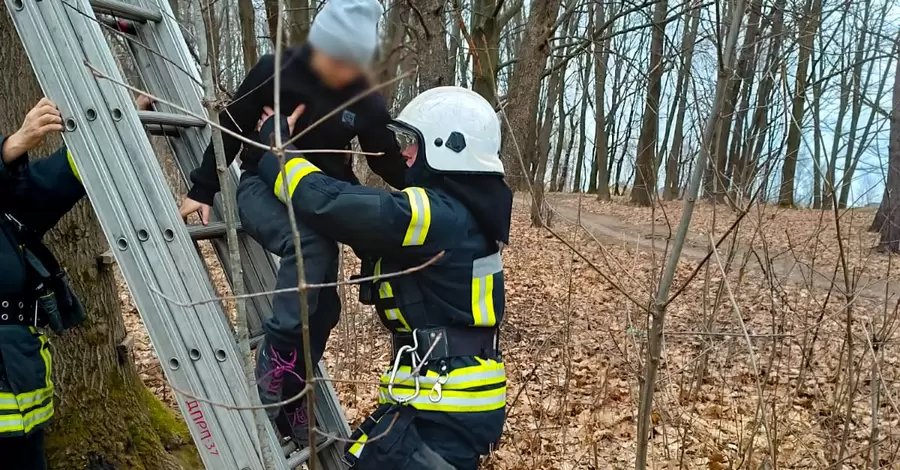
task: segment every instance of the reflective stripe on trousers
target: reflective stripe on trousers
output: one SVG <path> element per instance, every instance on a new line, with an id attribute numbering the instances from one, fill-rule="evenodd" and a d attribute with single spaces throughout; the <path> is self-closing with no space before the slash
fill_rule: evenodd
<path id="1" fill-rule="evenodd" d="M 0 392 L 0 436 L 7 434 L 19 435 L 28 433 L 37 426 L 49 421 L 54 412 L 53 405 L 53 384 L 51 379 L 52 363 L 52 357 L 49 350 L 46 336 L 42 334 L 38 336 L 41 343 L 40 352 L 45 371 L 44 378 L 45 387 L 37 390 L 17 394 L 10 392 Z M 30 327 L 29 329 L 33 334 L 37 334 L 37 330 Z"/>

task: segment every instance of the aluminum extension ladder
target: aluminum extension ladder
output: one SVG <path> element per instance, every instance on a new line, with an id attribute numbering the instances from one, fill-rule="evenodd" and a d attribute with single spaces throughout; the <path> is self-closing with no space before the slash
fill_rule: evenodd
<path id="1" fill-rule="evenodd" d="M 59 106 L 65 125 L 64 141 L 72 154 L 92 204 L 145 325 L 168 381 L 181 390 L 218 402 L 245 406 L 249 404 L 248 386 L 235 339 L 219 302 L 201 302 L 216 296 L 193 239 L 211 239 L 226 273 L 231 276 L 219 202 L 212 217 L 219 223 L 189 231 L 180 218 L 169 187 L 149 141 L 147 132 L 169 136 L 182 177 L 198 166 L 212 131 L 198 116 L 206 116 L 199 70 L 167 0 L 29 0 L 4 0 L 44 93 Z M 226 409 L 177 394 L 178 404 L 207 470 L 253 470 L 264 469 L 253 412 Z M 136 112 L 130 91 L 93 71 L 125 84 L 103 32 L 112 28 L 127 36 L 147 92 L 190 111 L 194 116 L 157 102 L 157 111 Z M 242 266 L 248 291 L 259 292 L 274 287 L 276 260 L 248 237 L 240 234 Z M 317 382 L 317 427 L 346 439 L 351 433 L 333 388 L 326 381 Z M 277 470 L 297 468 L 309 459 L 308 450 L 285 444 L 270 424 L 264 437 L 271 449 L 283 448 L 285 459 L 277 459 Z M 262 321 L 271 308 L 271 297 L 260 296 L 247 303 L 251 337 L 258 343 Z M 343 446 L 331 439 L 316 447 L 319 461 L 326 470 L 347 468 L 342 459 Z M 315 373 L 327 377 L 320 362 Z M 229 175 L 238 178 L 235 165 Z"/>

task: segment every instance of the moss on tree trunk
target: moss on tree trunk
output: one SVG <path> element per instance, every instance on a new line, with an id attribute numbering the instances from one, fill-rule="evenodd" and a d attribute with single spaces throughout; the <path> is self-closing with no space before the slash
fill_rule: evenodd
<path id="1" fill-rule="evenodd" d="M 46 236 L 45 240 L 66 268 L 89 316 L 86 324 L 59 337 L 50 338 L 53 352 L 56 414 L 48 432 L 47 451 L 50 468 L 71 470 L 86 469 L 161 470 L 187 468 L 202 468 L 184 422 L 150 393 L 141 381 L 130 358 L 120 358 L 116 349 L 126 336 L 116 285 L 113 266 L 99 264 L 98 255 L 107 249 L 107 242 L 86 198 Z M 0 16 L 0 69 L 17 72 L 0 80 L 0 97 L 4 106 L 0 116 L 0 133 L 9 134 L 18 128 L 25 114 L 43 95 L 4 4 Z M 52 152 L 62 142 L 55 137 L 33 153 L 32 158 Z"/>

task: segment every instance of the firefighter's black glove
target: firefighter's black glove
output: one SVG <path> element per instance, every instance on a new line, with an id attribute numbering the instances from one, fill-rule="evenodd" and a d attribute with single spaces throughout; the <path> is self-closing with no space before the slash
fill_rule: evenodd
<path id="1" fill-rule="evenodd" d="M 291 136 L 289 121 L 287 116 L 282 115 L 277 121 L 274 115 L 272 115 L 263 122 L 259 130 L 258 141 L 264 145 L 277 148 L 277 144 L 275 138 L 276 123 L 281 129 L 281 143 L 283 144 L 289 140 Z"/>

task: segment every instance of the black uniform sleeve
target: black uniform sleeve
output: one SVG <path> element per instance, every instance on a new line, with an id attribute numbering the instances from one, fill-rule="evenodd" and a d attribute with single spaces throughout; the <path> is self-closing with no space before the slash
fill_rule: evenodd
<path id="1" fill-rule="evenodd" d="M 385 126 L 391 121 L 384 98 L 380 95 L 373 95 L 371 101 L 372 113 L 379 117 L 357 135 L 362 151 L 372 153 L 382 152 L 383 156 L 366 157 L 368 166 L 388 184 L 395 188 L 401 189 L 406 186 L 405 179 L 406 164 L 393 132 Z"/>
<path id="2" fill-rule="evenodd" d="M 255 137 L 255 128 L 261 114 L 263 106 L 273 101 L 274 55 L 268 54 L 261 57 L 259 61 L 249 72 L 235 93 L 235 97 L 219 115 L 220 124 L 225 128 L 250 139 Z M 200 166 L 191 172 L 190 176 L 193 186 L 187 194 L 189 198 L 205 204 L 212 205 L 216 193 L 220 190 L 213 145 L 211 141 L 205 152 Z M 224 151 L 227 166 L 232 163 L 243 145 L 241 141 L 223 132 L 222 135 Z M 259 149 L 248 147 L 241 159 L 247 161 L 255 159 L 263 152 Z"/>
<path id="3" fill-rule="evenodd" d="M 86 194 L 73 161 L 67 149 L 63 146 L 47 158 L 28 163 L 28 156 L 24 155 L 16 161 L 17 168 L 0 168 L 0 174 L 8 171 L 7 180 L 4 184 L 8 184 L 12 210 L 14 216 L 40 237 L 51 228 Z M 0 149 L 4 138 L 0 138 Z"/>
<path id="4" fill-rule="evenodd" d="M 361 252 L 377 254 L 401 253 L 407 259 L 426 260 L 441 251 L 447 244 L 447 240 L 456 237 L 457 214 L 438 196 L 423 188 L 410 187 L 398 192 L 352 184 L 328 176 L 304 158 L 292 158 L 285 163 L 286 178 L 282 177 L 277 157 L 268 151 L 260 161 L 260 176 L 283 202 L 292 204 L 298 217 L 322 234 Z"/>

